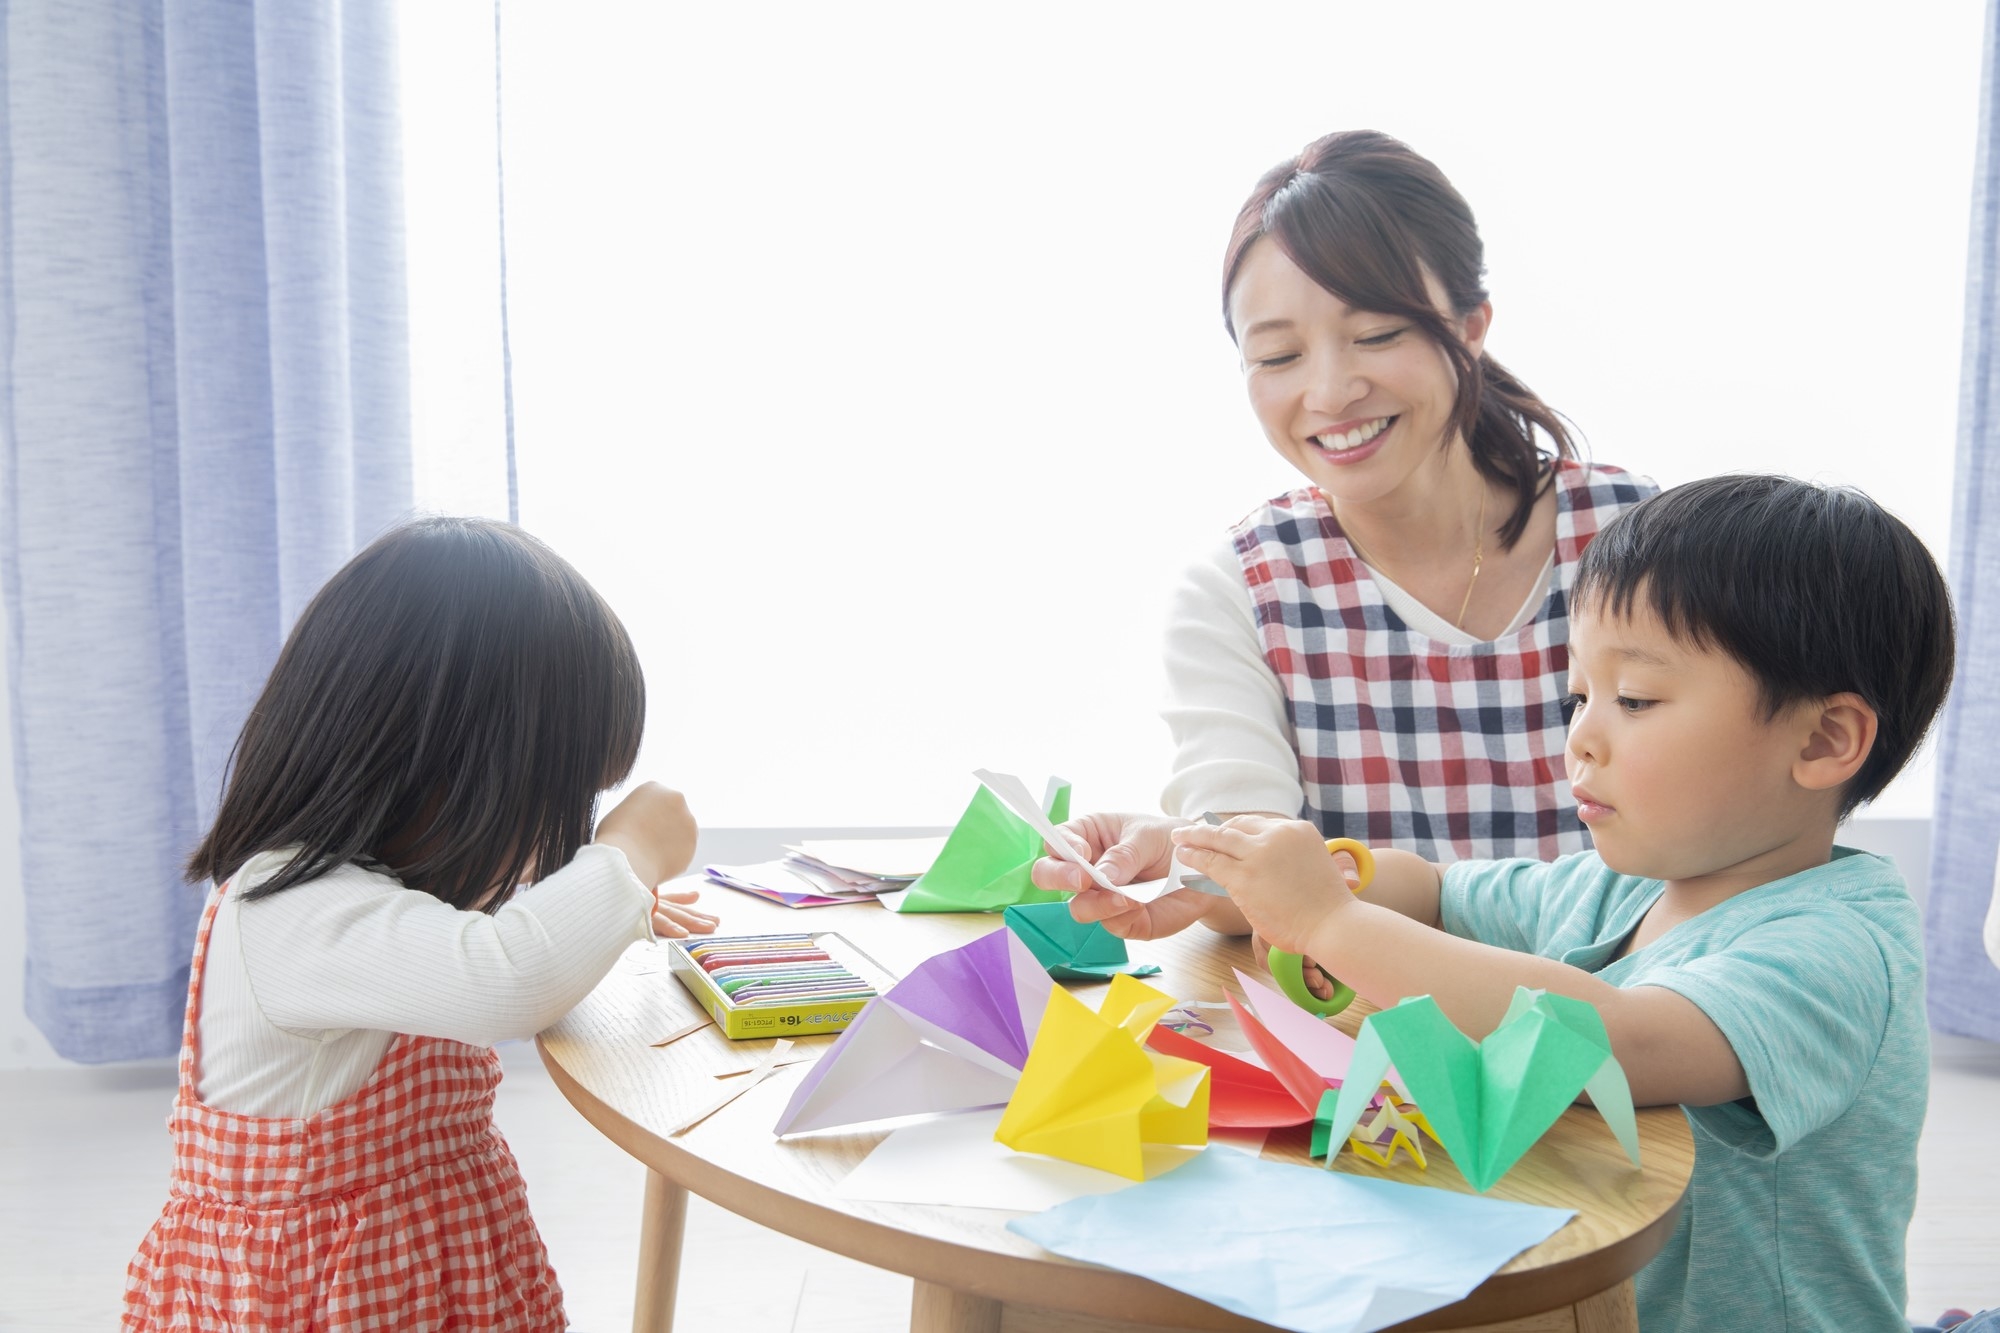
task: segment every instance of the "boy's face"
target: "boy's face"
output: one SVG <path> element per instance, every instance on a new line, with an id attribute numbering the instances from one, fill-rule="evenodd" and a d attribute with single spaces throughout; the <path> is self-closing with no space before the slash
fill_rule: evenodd
<path id="1" fill-rule="evenodd" d="M 1735 659 L 1718 651 L 1697 648 L 1673 639 L 1651 609 L 1635 602 L 1628 617 L 1594 606 L 1578 609 L 1571 622 L 1569 690 L 1578 700 L 1569 727 L 1565 764 L 1583 819 L 1605 864 L 1618 872 L 1680 882 L 1731 871 L 1749 871 L 1826 818 L 1826 792 L 1808 792 L 1793 779 L 1793 765 L 1810 740 L 1815 710 L 1801 705 L 1767 719 L 1756 681 Z"/>

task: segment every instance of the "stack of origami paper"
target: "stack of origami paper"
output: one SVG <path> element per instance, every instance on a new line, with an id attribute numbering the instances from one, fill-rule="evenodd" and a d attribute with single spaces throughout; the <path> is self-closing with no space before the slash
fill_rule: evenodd
<path id="1" fill-rule="evenodd" d="M 779 1136 L 910 1114 L 999 1105 L 1008 1101 L 1027 1061 L 1036 1030 L 1055 988 L 1031 952 L 1014 934 L 1001 928 L 969 944 L 923 961 L 905 978 L 868 1003 L 804 1079 L 775 1127 Z"/>
<path id="2" fill-rule="evenodd" d="M 1036 1152 L 1140 1180 L 1146 1179 L 1143 1147 L 1147 1144 L 1205 1145 L 1209 1120 L 1209 1069 L 1201 1064 L 1148 1051 L 1143 1043 L 1158 1021 L 1177 1002 L 1129 976 L 1115 976 L 1101 1010 L 1095 1013 L 1061 988 L 1052 989 L 1024 1069 L 994 1137 L 1017 1151 Z"/>
<path id="3" fill-rule="evenodd" d="M 1629 1084 L 1612 1053 L 1600 1014 L 1586 1001 L 1519 987 L 1502 1022 L 1480 1043 L 1459 1032 L 1430 996 L 1413 997 L 1365 1019 L 1341 1089 L 1321 1096 L 1311 1151 L 1332 1157 L 1344 1139 L 1348 1142 L 1393 1062 L 1399 1082 L 1422 1112 L 1424 1129 L 1446 1149 L 1465 1180 L 1483 1194 L 1518 1160 L 1586 1090 L 1635 1167 L 1641 1159 Z M 1375 1141 L 1381 1116 L 1361 1136 Z"/>
<path id="4" fill-rule="evenodd" d="M 1066 902 L 1016 904 L 1005 909 L 1004 920 L 1008 929 L 1019 936 L 1055 980 L 1103 981 L 1120 974 L 1142 977 L 1160 973 L 1159 966 L 1131 963 L 1124 941 L 1110 933 L 1100 922 L 1076 922 Z"/>

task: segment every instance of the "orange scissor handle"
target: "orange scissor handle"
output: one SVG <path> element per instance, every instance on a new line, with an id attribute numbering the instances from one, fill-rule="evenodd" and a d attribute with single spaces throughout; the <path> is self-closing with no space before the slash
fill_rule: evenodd
<path id="1" fill-rule="evenodd" d="M 1321 973 L 1334 987 L 1334 995 L 1323 1000 L 1312 994 L 1305 982 L 1303 956 L 1273 948 L 1269 953 L 1268 965 L 1282 992 L 1296 1004 L 1317 1016 L 1326 1017 L 1339 1013 L 1352 1002 L 1356 993 L 1320 968 Z M 1369 847 L 1353 839 L 1342 837 L 1326 841 L 1327 853 L 1348 852 L 1355 861 L 1359 878 L 1353 889 L 1357 895 L 1372 883 L 1376 862 Z"/>

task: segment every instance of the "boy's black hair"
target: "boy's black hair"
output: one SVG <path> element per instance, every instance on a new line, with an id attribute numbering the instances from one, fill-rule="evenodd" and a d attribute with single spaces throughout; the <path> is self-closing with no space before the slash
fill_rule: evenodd
<path id="1" fill-rule="evenodd" d="M 1677 640 L 1726 653 L 1753 674 L 1769 717 L 1795 703 L 1853 691 L 1875 709 L 1879 726 L 1871 752 L 1841 795 L 1840 819 L 1878 794 L 1911 758 L 1945 699 L 1954 669 L 1954 620 L 1947 584 L 1927 549 L 1908 527 L 1860 491 L 1768 475 L 1727 475 L 1689 483 L 1659 494 L 1619 516 L 1589 544 L 1580 562 L 1572 599 L 1578 608 L 1596 603 L 1621 616 L 1643 601 Z"/>
<path id="2" fill-rule="evenodd" d="M 244 897 L 253 899 L 284 891 L 348 861 L 377 867 L 457 907 L 495 909 L 526 874 L 562 868 L 591 836 L 596 796 L 626 776 L 636 759 L 646 708 L 642 672 L 631 641 L 616 615 L 575 569 L 535 538 L 511 525 L 479 519 L 435 517 L 387 532 L 334 575 L 303 611 L 237 741 L 215 824 L 186 864 L 190 880 L 226 880 L 259 852 L 297 848 L 288 864 Z"/>

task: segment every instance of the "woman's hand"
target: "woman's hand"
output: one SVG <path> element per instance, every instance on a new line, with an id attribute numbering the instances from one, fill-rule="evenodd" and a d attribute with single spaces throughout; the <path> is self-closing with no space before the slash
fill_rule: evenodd
<path id="1" fill-rule="evenodd" d="M 598 822 L 594 841 L 617 847 L 624 852 L 635 875 L 651 890 L 686 869 L 692 860 L 698 828 L 683 795 L 655 782 L 646 782 L 630 791 L 621 802 Z M 669 895 L 678 901 L 682 895 Z"/>
<path id="2" fill-rule="evenodd" d="M 1100 889 L 1078 865 L 1050 855 L 1033 863 L 1032 880 L 1039 889 L 1075 893 L 1070 905 L 1073 918 L 1081 922 L 1102 922 L 1109 933 L 1125 939 L 1151 939 L 1173 934 L 1200 920 L 1223 933 L 1242 934 L 1248 927 L 1229 901 L 1185 890 L 1166 894 L 1149 903 L 1136 903 L 1122 895 Z M 1105 812 L 1071 820 L 1057 829 L 1081 855 L 1092 862 L 1112 883 L 1120 885 L 1165 877 L 1171 867 L 1173 848 L 1171 834 L 1182 822 L 1165 816 Z"/>
<path id="3" fill-rule="evenodd" d="M 713 932 L 719 923 L 718 917 L 692 909 L 690 905 L 700 898 L 697 890 L 674 892 L 657 891 L 652 920 L 656 937 L 683 938 L 690 934 L 708 934 Z"/>

